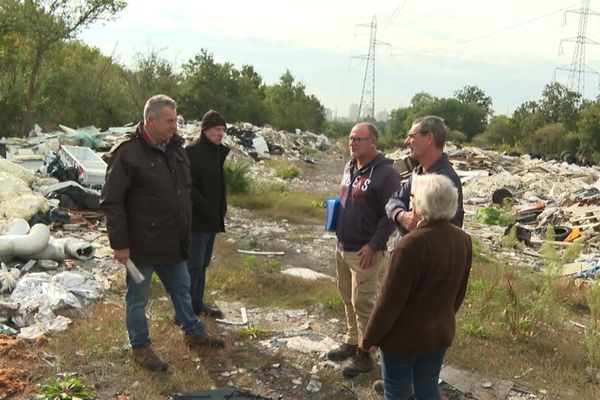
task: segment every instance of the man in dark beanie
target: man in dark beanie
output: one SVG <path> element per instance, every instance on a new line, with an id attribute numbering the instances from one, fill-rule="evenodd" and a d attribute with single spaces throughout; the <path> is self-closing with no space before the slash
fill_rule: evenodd
<path id="1" fill-rule="evenodd" d="M 216 318 L 222 318 L 222 313 L 218 308 L 204 303 L 205 280 L 206 268 L 210 265 L 216 233 L 225 231 L 224 220 L 227 209 L 225 179 L 223 166 L 230 149 L 222 144 L 226 128 L 226 122 L 219 112 L 210 110 L 202 116 L 201 136 L 185 147 L 190 163 L 192 182 L 192 236 L 190 254 L 187 265 L 191 280 L 191 287 L 190 291 L 194 312 Z"/>

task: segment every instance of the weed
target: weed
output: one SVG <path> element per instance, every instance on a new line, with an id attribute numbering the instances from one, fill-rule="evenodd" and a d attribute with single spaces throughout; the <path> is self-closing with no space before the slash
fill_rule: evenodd
<path id="1" fill-rule="evenodd" d="M 467 334 L 479 338 L 486 338 L 490 335 L 481 323 L 475 319 L 469 319 L 463 326 L 463 331 Z"/>
<path id="2" fill-rule="evenodd" d="M 30 398 L 32 400 L 92 400 L 96 398 L 94 389 L 90 388 L 77 378 L 75 373 L 62 373 L 49 379 L 49 381 L 41 386 L 42 393 L 35 395 Z"/>
<path id="3" fill-rule="evenodd" d="M 258 270 L 258 266 L 257 257 L 253 255 L 243 255 L 242 258 L 243 258 L 244 266 L 247 269 L 254 272 Z"/>
<path id="4" fill-rule="evenodd" d="M 276 168 L 275 173 L 276 176 L 280 178 L 285 179 L 291 180 L 299 175 L 299 170 L 293 165 L 283 165 L 281 166 Z"/>
<path id="5" fill-rule="evenodd" d="M 487 225 L 499 225 L 504 226 L 515 222 L 515 215 L 506 210 L 501 210 L 497 208 L 491 207 L 484 207 L 478 209 L 476 213 L 475 219 L 479 222 L 483 223 Z"/>
<path id="6" fill-rule="evenodd" d="M 282 267 L 278 260 L 273 259 L 267 259 L 264 265 L 265 270 L 270 273 L 277 273 L 281 272 Z"/>
<path id="7" fill-rule="evenodd" d="M 335 296 L 331 296 L 326 299 L 325 306 L 326 307 L 331 310 L 337 311 L 342 309 L 344 305 L 342 300 L 339 297 Z"/>
<path id="8" fill-rule="evenodd" d="M 249 165 L 245 162 L 231 160 L 226 161 L 224 165 L 224 171 L 227 189 L 228 193 L 246 193 L 250 186 L 250 180 L 248 177 L 248 171 Z"/>
<path id="9" fill-rule="evenodd" d="M 254 340 L 261 339 L 267 336 L 267 332 L 256 325 L 251 324 L 247 327 L 243 327 L 239 329 L 237 333 L 240 338 Z"/>

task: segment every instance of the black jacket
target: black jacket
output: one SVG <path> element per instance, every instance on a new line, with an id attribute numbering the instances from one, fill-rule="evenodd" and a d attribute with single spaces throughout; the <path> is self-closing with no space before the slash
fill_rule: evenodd
<path id="1" fill-rule="evenodd" d="M 225 177 L 223 165 L 230 149 L 223 145 L 216 145 L 209 141 L 202 133 L 199 138 L 187 145 L 185 149 L 190 162 L 190 168 L 192 180 L 191 196 L 193 205 L 192 218 L 192 231 L 204 233 L 225 232 L 224 220 L 227 210 Z"/>
<path id="2" fill-rule="evenodd" d="M 152 147 L 142 138 L 138 127 L 136 133 L 111 152 L 104 186 L 101 193 L 100 210 L 106 215 L 109 240 L 112 249 L 122 249 L 129 248 L 131 258 L 137 265 L 160 264 L 174 264 L 187 259 L 190 241 L 191 203 L 191 182 L 188 159 L 182 146 L 183 140 L 176 134 L 168 144 L 165 152 Z"/>

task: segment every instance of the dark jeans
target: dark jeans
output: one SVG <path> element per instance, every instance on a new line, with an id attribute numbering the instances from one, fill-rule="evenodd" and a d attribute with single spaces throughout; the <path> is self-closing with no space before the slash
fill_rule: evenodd
<path id="1" fill-rule="evenodd" d="M 384 400 L 404 400 L 409 399 L 410 394 L 414 391 L 415 398 L 419 400 L 440 400 L 440 394 L 438 381 L 442 363 L 447 349 L 443 348 L 430 353 L 405 356 L 386 355 L 383 350 L 380 351 L 381 359 L 381 368 L 384 385 Z"/>
<path id="2" fill-rule="evenodd" d="M 187 334 L 194 335 L 203 335 L 204 331 L 203 323 L 199 321 L 193 311 L 189 293 L 190 281 L 185 262 L 175 264 L 163 265 L 137 265 L 145 280 L 139 284 L 135 283 L 128 273 L 126 279 L 127 290 L 126 295 L 126 324 L 131 346 L 136 347 L 143 346 L 150 342 L 147 322 L 145 314 L 145 308 L 149 300 L 151 279 L 153 272 L 157 274 L 170 298 L 178 321 L 180 321 L 182 330 Z"/>
<path id="3" fill-rule="evenodd" d="M 203 233 L 193 232 L 192 236 L 189 259 L 187 265 L 191 282 L 191 286 L 190 293 L 192 301 L 192 307 L 195 312 L 199 312 L 204 305 L 203 301 L 205 289 L 206 268 L 209 266 L 212 256 L 216 233 Z"/>

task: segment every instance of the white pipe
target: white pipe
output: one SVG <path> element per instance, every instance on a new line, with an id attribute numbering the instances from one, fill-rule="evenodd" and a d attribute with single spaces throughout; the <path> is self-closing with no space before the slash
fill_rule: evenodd
<path id="1" fill-rule="evenodd" d="M 95 248 L 90 243 L 79 239 L 72 238 L 54 239 L 52 237 L 46 247 L 41 251 L 34 254 L 28 255 L 28 259 L 62 261 L 67 258 L 70 258 L 80 260 L 89 260 L 94 256 Z"/>
<path id="2" fill-rule="evenodd" d="M 26 235 L 30 231 L 30 227 L 28 223 L 25 219 L 19 218 L 12 218 L 5 224 L 6 232 L 3 234 L 10 235 Z"/>
<path id="3" fill-rule="evenodd" d="M 31 229 L 27 235 L 18 235 L 14 234 L 10 235 L 4 235 L 0 236 L 0 260 L 5 261 L 12 259 L 14 257 L 22 257 L 29 258 L 26 256 L 42 251 L 48 244 L 50 237 L 50 231 L 47 225 L 41 224 L 36 224 Z"/>

